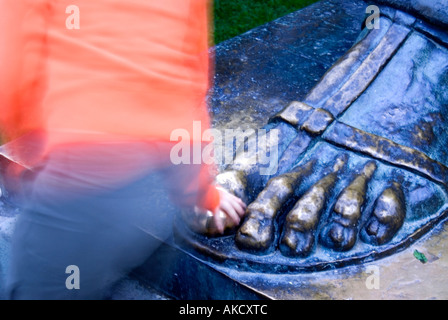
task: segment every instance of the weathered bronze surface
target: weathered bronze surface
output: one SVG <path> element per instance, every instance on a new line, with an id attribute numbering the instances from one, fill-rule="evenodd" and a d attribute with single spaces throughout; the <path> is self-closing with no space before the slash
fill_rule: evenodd
<path id="1" fill-rule="evenodd" d="M 376 163 L 371 161 L 366 164 L 362 171 L 342 192 L 337 199 L 328 225 L 324 227 L 322 234 L 321 241 L 325 246 L 338 250 L 345 251 L 351 249 L 354 245 L 356 241 L 358 226 L 366 198 L 367 184 L 373 175 L 376 169 Z"/>
<path id="2" fill-rule="evenodd" d="M 390 241 L 403 224 L 405 218 L 406 212 L 404 197 L 403 192 L 399 183 L 394 182 L 391 187 L 385 189 L 381 195 L 377 200 L 371 217 L 367 223 L 361 235 L 364 241 L 377 245 L 382 245 Z"/>
<path id="3" fill-rule="evenodd" d="M 278 214 L 286 204 L 286 202 L 292 198 L 296 189 L 301 182 L 305 175 L 309 175 L 311 171 L 313 163 L 311 162 L 301 167 L 295 172 L 287 173 L 271 179 L 263 190 L 258 196 L 256 200 L 249 205 L 247 209 L 247 216 L 237 233 L 235 239 L 236 243 L 240 248 L 254 252 L 265 252 L 271 248 L 275 238 L 277 228 L 275 220 Z"/>
<path id="4" fill-rule="evenodd" d="M 235 233 L 213 238 L 193 233 L 178 225 L 180 237 L 205 257 L 223 262 L 228 266 L 248 271 L 285 272 L 298 272 L 322 270 L 369 261 L 390 255 L 409 246 L 447 217 L 448 141 L 447 123 L 448 119 L 448 36 L 443 27 L 445 19 L 427 10 L 422 15 L 414 14 L 423 1 L 415 0 L 407 4 L 402 0 L 391 1 L 392 7 L 381 7 L 380 29 L 362 30 L 357 41 L 322 77 L 308 93 L 291 101 L 282 111 L 273 114 L 265 129 L 278 132 L 278 172 L 267 177 L 259 174 L 260 164 L 245 165 L 237 150 L 234 163 L 223 169 L 217 180 L 247 202 L 248 208 L 246 217 Z M 261 152 L 258 145 L 252 157 Z M 408 9 L 407 14 L 396 9 Z"/>
<path id="5" fill-rule="evenodd" d="M 363 153 L 380 160 L 386 161 L 395 165 L 418 171 L 420 173 L 433 180 L 446 185 L 448 181 L 448 168 L 439 162 L 432 159 L 425 154 L 415 149 L 400 145 L 388 139 L 371 134 L 349 126 L 342 123 L 336 123 L 334 127 L 326 133 L 324 138 L 330 142 Z"/>
<path id="6" fill-rule="evenodd" d="M 337 116 L 346 110 L 347 107 L 351 105 L 375 78 L 379 72 L 389 60 L 404 40 L 409 32 L 408 28 L 395 23 L 390 26 L 387 32 L 378 44 L 364 60 L 358 68 L 336 93 L 329 99 L 325 103 L 323 107 L 335 116 Z"/>
<path id="7" fill-rule="evenodd" d="M 334 120 L 332 114 L 325 110 L 320 108 L 317 109 L 316 108 L 302 126 L 301 129 L 304 130 L 313 135 L 321 135 Z"/>
<path id="8" fill-rule="evenodd" d="M 274 119 L 278 118 L 294 126 L 299 127 L 303 124 L 304 120 L 314 111 L 314 108 L 302 102 L 295 101 L 290 103 L 287 107 L 275 116 L 272 118 Z"/>
<path id="9" fill-rule="evenodd" d="M 291 211 L 287 214 L 283 234 L 280 243 L 280 249 L 283 254 L 289 256 L 307 256 L 311 251 L 314 245 L 315 233 L 323 211 L 327 202 L 331 190 L 337 179 L 337 174 L 343 167 L 348 159 L 344 155 L 339 157 L 334 165 L 332 172 L 328 174 L 312 186 L 297 202 Z"/>

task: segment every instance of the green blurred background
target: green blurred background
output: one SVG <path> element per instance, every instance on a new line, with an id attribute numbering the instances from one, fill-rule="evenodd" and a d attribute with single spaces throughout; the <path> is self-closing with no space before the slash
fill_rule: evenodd
<path id="1" fill-rule="evenodd" d="M 214 23 L 215 27 L 214 34 L 214 42 L 217 44 L 225 40 L 232 38 L 253 28 L 281 17 L 287 14 L 298 10 L 318 1 L 319 0 L 214 0 Z"/>

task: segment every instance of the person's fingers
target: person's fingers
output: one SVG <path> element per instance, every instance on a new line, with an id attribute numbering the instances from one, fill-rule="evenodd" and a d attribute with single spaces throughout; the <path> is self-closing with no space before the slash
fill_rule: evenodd
<path id="1" fill-rule="evenodd" d="M 233 204 L 235 210 L 240 217 L 242 217 L 244 216 L 246 211 L 246 207 L 239 203 L 240 202 L 234 201 Z"/>
<path id="2" fill-rule="evenodd" d="M 237 203 L 241 206 L 245 208 L 246 206 L 246 204 L 238 197 L 234 195 L 229 193 L 229 194 L 233 201 Z"/>
<path id="3" fill-rule="evenodd" d="M 238 215 L 241 217 L 245 215 L 246 205 L 240 198 L 232 194 L 226 190 L 221 187 L 217 187 L 220 191 L 221 197 L 224 198 L 229 201 L 234 208 Z"/>
<path id="4" fill-rule="evenodd" d="M 234 223 L 239 224 L 240 222 L 240 217 L 232 205 L 227 201 L 223 201 L 221 204 L 221 208 L 231 219 Z"/>
<path id="5" fill-rule="evenodd" d="M 224 227 L 222 219 L 219 216 L 219 211 L 218 211 L 213 214 L 213 218 L 215 223 L 215 225 L 217 229 L 220 234 L 223 234 L 224 230 Z"/>

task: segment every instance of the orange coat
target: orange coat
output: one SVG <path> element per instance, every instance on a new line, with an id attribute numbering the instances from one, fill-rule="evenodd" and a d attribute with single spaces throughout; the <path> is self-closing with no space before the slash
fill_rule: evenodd
<path id="1" fill-rule="evenodd" d="M 13 153 L 18 160 L 31 166 L 37 165 L 43 157 L 59 146 L 74 143 L 90 143 L 118 141 L 168 142 L 173 130 L 181 128 L 187 130 L 193 140 L 193 121 L 201 121 L 202 132 L 210 127 L 205 98 L 208 90 L 211 67 L 208 54 L 209 40 L 209 11 L 207 0 L 165 0 L 161 1 L 127 0 L 0 0 L 0 122 L 3 142 L 19 141 Z M 212 178 L 206 165 L 197 177 L 202 196 L 198 201 L 209 209 L 215 208 L 219 202 L 218 193 L 211 183 Z M 37 132 L 44 135 L 38 148 L 39 152 L 30 154 L 25 147 L 27 138 Z"/>

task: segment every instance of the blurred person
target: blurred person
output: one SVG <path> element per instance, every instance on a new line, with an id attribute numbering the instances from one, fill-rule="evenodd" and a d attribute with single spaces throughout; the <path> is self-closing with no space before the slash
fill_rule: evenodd
<path id="1" fill-rule="evenodd" d="M 23 211 L 19 217 L 14 234 L 6 287 L 10 299 L 103 299 L 112 285 L 133 268 L 144 262 L 168 235 L 171 227 L 173 207 L 190 208 L 195 207 L 218 214 L 221 210 L 237 225 L 244 214 L 245 203 L 213 184 L 214 166 L 202 163 L 173 165 L 169 156 L 173 146 L 170 136 L 173 131 L 180 128 L 190 133 L 191 145 L 203 148 L 204 142 L 194 133 L 193 123 L 199 121 L 204 132 L 210 125 L 205 98 L 209 88 L 212 65 L 208 54 L 210 14 L 207 0 L 124 1 L 120 0 L 0 0 L 0 71 L 0 128 L 3 141 L 2 154 L 20 165 L 6 168 L 3 179 L 7 189 L 14 193 Z M 70 265 L 79 268 L 79 287 L 71 290 L 66 285 Z M 222 232 L 224 227 L 216 218 L 216 227 Z"/>

